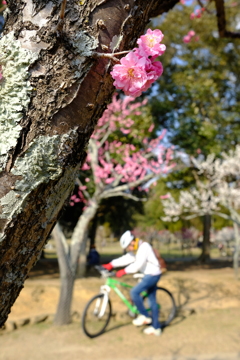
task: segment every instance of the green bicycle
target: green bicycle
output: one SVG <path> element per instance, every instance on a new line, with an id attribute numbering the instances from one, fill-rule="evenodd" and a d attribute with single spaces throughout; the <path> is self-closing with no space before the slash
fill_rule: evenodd
<path id="1" fill-rule="evenodd" d="M 109 296 L 112 288 L 127 307 L 129 314 L 134 317 L 139 313 L 135 305 L 132 304 L 124 295 L 120 290 L 118 286 L 122 286 L 126 289 L 130 290 L 133 286 L 116 279 L 110 278 L 115 274 L 108 271 L 100 266 L 96 266 L 96 268 L 105 279 L 106 277 L 106 284 L 100 287 L 100 293 L 91 298 L 84 309 L 82 319 L 82 327 L 84 332 L 88 337 L 93 338 L 102 334 L 105 330 L 109 322 L 112 315 L 112 305 Z M 157 291 L 157 302 L 159 305 L 159 320 L 162 328 L 167 327 L 174 318 L 176 314 L 176 305 L 172 294 L 166 289 L 158 286 Z M 146 302 L 148 295 L 146 291 L 141 294 Z M 133 278 L 141 278 L 143 274 L 134 274 Z M 147 303 L 145 308 L 149 311 Z"/>

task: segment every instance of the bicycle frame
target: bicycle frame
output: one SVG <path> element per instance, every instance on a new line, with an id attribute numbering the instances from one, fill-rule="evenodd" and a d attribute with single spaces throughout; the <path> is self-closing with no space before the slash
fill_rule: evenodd
<path id="1" fill-rule="evenodd" d="M 102 292 L 105 296 L 106 295 L 104 303 L 107 305 L 107 300 L 109 296 L 111 289 L 115 291 L 115 292 L 120 298 L 130 311 L 134 313 L 134 314 L 138 314 L 139 312 L 136 307 L 135 305 L 131 304 L 131 301 L 130 303 L 116 285 L 118 285 L 122 286 L 126 288 L 132 288 L 133 286 L 128 284 L 109 277 L 109 278 L 106 279 L 106 284 L 102 286 L 101 287 L 101 294 Z M 99 315 L 99 317 L 103 315 L 106 307 L 105 308 L 103 304 L 101 311 Z M 143 291 L 143 295 L 147 295 L 147 293 Z"/>

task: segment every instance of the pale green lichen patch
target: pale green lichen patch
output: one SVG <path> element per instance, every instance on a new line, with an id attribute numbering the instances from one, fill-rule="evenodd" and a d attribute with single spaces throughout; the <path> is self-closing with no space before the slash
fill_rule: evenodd
<path id="1" fill-rule="evenodd" d="M 21 180 L 17 180 L 14 186 L 14 190 L 12 190 L 1 199 L 0 202 L 2 209 L 1 218 L 10 219 L 22 211 L 22 206 L 31 191 L 35 189 L 41 184 L 49 182 L 51 180 L 56 180 L 61 177 L 62 171 L 62 161 L 71 150 L 77 140 L 77 133 L 75 130 L 71 130 L 68 134 L 49 136 L 41 136 L 34 140 L 33 141 L 23 157 L 19 157 L 16 161 L 12 170 L 11 173 L 17 176 L 21 176 Z"/>
<path id="2" fill-rule="evenodd" d="M 55 135 L 51 137 L 45 136 L 41 136 L 34 140 L 27 151 L 24 155 L 24 157 L 19 157 L 15 163 L 12 173 L 18 176 L 22 176 L 22 180 L 18 180 L 15 184 L 15 190 L 22 192 L 28 192 L 32 190 L 42 183 L 46 182 L 46 180 L 54 180 L 58 178 L 62 170 L 60 165 L 58 161 L 58 155 L 61 138 L 59 135 Z"/>
<path id="3" fill-rule="evenodd" d="M 78 53 L 80 55 L 86 57 L 91 56 L 96 49 L 98 45 L 98 39 L 94 37 L 93 37 L 87 33 L 82 31 L 80 31 L 76 34 L 74 34 L 70 40 L 70 42 L 75 49 Z"/>
<path id="4" fill-rule="evenodd" d="M 65 176 L 61 178 L 52 191 L 51 194 L 47 200 L 46 211 L 46 217 L 48 221 L 52 219 L 57 216 L 57 215 L 61 209 L 63 207 L 64 203 L 72 190 L 74 186 L 74 180 L 76 179 L 78 170 L 80 170 L 78 166 L 74 168 L 73 167 L 69 167 L 66 171 L 64 175 Z M 46 226 L 46 223 L 41 225 Z"/>
<path id="5" fill-rule="evenodd" d="M 123 35 L 115 35 L 114 37 L 113 35 L 112 42 L 110 44 L 110 49 L 113 51 L 111 52 L 116 52 L 114 51 L 118 50 L 123 38 Z"/>
<path id="6" fill-rule="evenodd" d="M 73 66 L 77 66 L 80 70 L 81 69 L 83 68 L 82 64 L 84 63 L 86 57 L 90 57 L 96 49 L 98 45 L 98 39 L 93 37 L 85 32 L 81 31 L 80 31 L 75 34 L 72 35 L 69 41 L 74 48 L 76 53 L 78 54 L 71 63 Z M 88 67 L 85 66 L 85 71 L 75 71 L 74 75 L 77 78 L 83 77 L 83 74 L 86 73 L 89 69 L 91 65 L 90 66 L 90 62 Z"/>
<path id="7" fill-rule="evenodd" d="M 14 38 L 13 32 L 11 32 L 0 39 L 0 63 L 2 66 L 3 79 L 0 83 L 0 159 L 3 159 L 2 155 L 6 154 L 10 149 L 16 145 L 18 136 L 22 126 L 18 124 L 22 117 L 22 111 L 28 107 L 30 100 L 30 96 L 32 88 L 28 80 L 29 76 L 28 68 L 37 58 L 36 54 L 33 53 L 28 50 L 22 48 L 20 42 Z"/>

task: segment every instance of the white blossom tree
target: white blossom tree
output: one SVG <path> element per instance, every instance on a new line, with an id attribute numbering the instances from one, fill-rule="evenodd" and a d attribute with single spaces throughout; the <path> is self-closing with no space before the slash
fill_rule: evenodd
<path id="1" fill-rule="evenodd" d="M 190 219 L 199 216 L 210 215 L 217 215 L 233 222 L 235 234 L 235 250 L 233 258 L 234 269 L 237 277 L 238 271 L 239 245 L 239 237 L 240 215 L 238 211 L 240 208 L 240 146 L 236 146 L 235 150 L 230 151 L 228 154 L 224 153 L 221 159 L 217 159 L 214 154 L 209 155 L 205 161 L 198 160 L 193 158 L 192 161 L 197 171 L 195 175 L 196 177 L 196 186 L 187 191 L 181 191 L 178 202 L 169 194 L 162 199 L 163 207 L 166 216 L 162 218 L 165 221 L 177 221 L 181 216 L 186 219 Z M 226 213 L 222 211 L 222 207 L 226 209 Z"/>

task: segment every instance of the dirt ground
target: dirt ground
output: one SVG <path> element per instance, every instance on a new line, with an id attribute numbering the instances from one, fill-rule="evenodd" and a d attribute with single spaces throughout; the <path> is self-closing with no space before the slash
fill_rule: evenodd
<path id="1" fill-rule="evenodd" d="M 71 325 L 60 327 L 55 327 L 49 322 L 45 322 L 35 325 L 26 325 L 11 332 L 2 332 L 0 336 L 0 360 L 56 360 L 96 360 L 124 359 L 159 360 L 201 359 L 216 360 L 235 360 L 240 359 L 240 282 L 235 279 L 232 268 L 221 268 L 219 269 L 201 269 L 174 271 L 168 271 L 160 281 L 161 285 L 173 292 L 178 308 L 178 315 L 171 325 L 165 329 L 160 337 L 147 336 L 143 334 L 141 328 L 135 328 L 131 323 L 131 319 L 125 315 L 125 308 L 114 294 L 111 298 L 114 310 L 119 316 L 111 320 L 106 332 L 97 338 L 89 339 L 83 334 L 80 324 L 81 313 L 86 303 L 92 295 L 98 293 L 100 284 L 104 284 L 104 280 L 94 277 L 77 280 L 74 293 L 73 308 L 75 315 L 75 322 Z M 59 282 L 58 275 L 45 270 L 44 274 L 36 270 L 25 283 L 25 287 L 13 307 L 8 320 L 21 323 L 24 319 L 46 314 L 54 314 L 59 296 Z"/>

